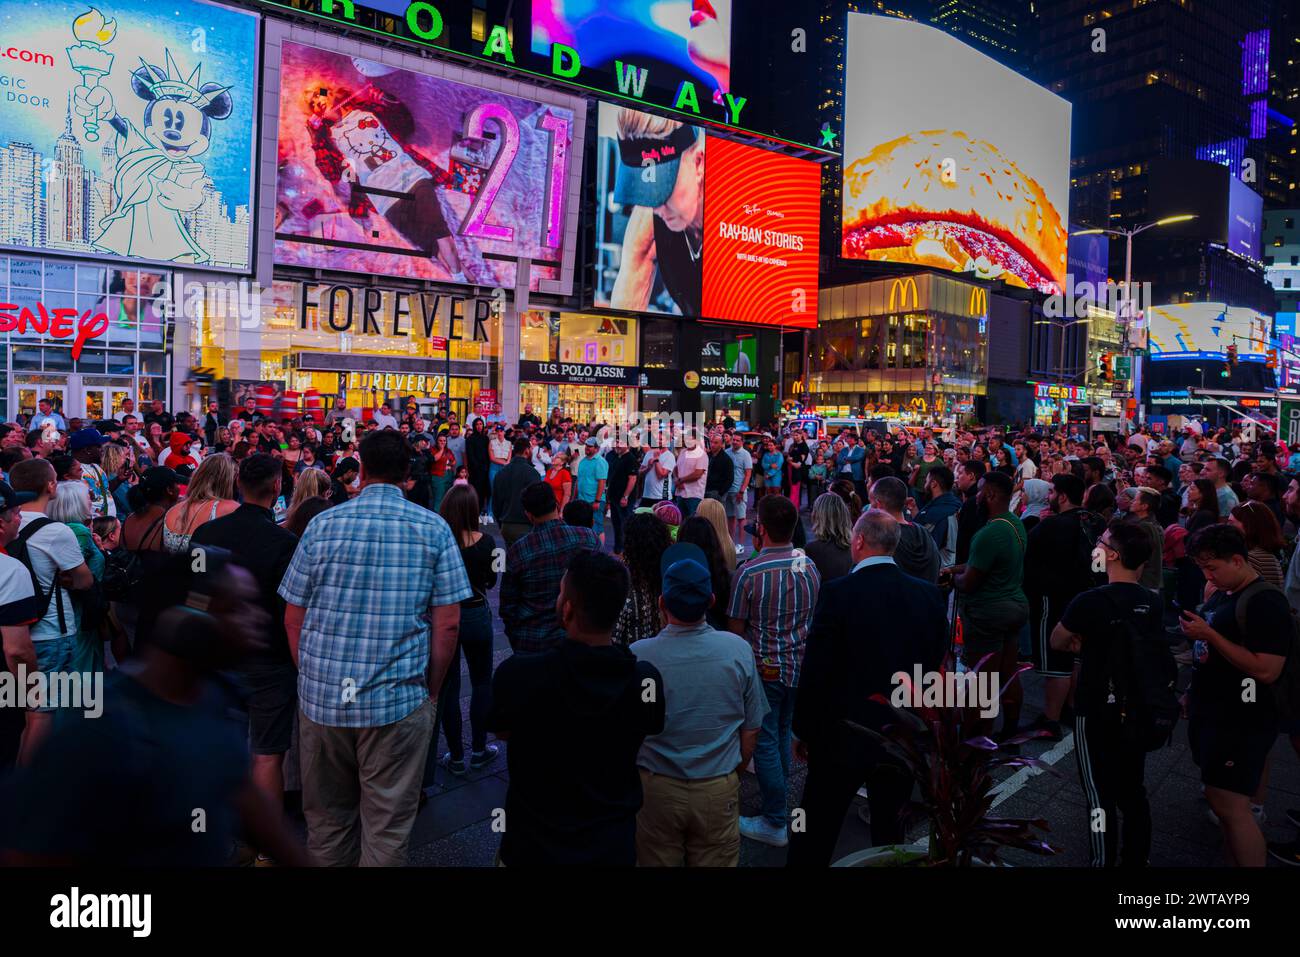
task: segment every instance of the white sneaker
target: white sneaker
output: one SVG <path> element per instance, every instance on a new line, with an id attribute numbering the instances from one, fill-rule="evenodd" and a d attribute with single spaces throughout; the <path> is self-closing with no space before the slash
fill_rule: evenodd
<path id="1" fill-rule="evenodd" d="M 1255 819 L 1258 826 L 1262 828 L 1267 823 L 1267 819 L 1264 806 L 1255 804 L 1252 802 L 1250 806 L 1252 815 Z M 1220 820 L 1211 808 L 1207 808 L 1206 813 L 1208 820 L 1216 826 L 1220 824 Z"/>
<path id="2" fill-rule="evenodd" d="M 735 544 L 735 550 L 737 555 L 743 555 L 745 551 L 744 546 L 739 544 Z"/>
<path id="3" fill-rule="evenodd" d="M 774 826 L 768 822 L 761 815 L 751 817 L 741 816 L 739 820 L 739 828 L 741 835 L 755 841 L 776 847 L 785 847 L 788 843 L 788 835 L 786 826 Z"/>
<path id="4" fill-rule="evenodd" d="M 494 518 L 490 515 L 485 515 L 483 521 L 484 524 L 494 524 Z"/>

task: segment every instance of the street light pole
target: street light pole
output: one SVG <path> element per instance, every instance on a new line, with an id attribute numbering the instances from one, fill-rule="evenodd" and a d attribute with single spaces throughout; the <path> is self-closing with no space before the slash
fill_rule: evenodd
<path id="1" fill-rule="evenodd" d="M 1128 229 L 1098 228 L 1083 230 L 1071 235 L 1083 235 L 1104 234 L 1124 237 L 1126 241 L 1125 264 L 1125 275 L 1120 320 L 1122 331 L 1122 355 L 1129 358 L 1137 416 L 1137 422 L 1140 426 L 1145 418 L 1145 409 L 1141 399 L 1142 364 L 1134 354 L 1132 335 L 1132 250 L 1134 237 L 1152 228 L 1188 221 L 1197 218 L 1195 214 L 1180 214 Z"/>

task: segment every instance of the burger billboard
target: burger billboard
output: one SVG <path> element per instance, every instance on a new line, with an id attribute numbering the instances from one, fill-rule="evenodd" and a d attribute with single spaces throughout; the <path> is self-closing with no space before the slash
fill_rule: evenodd
<path id="1" fill-rule="evenodd" d="M 1061 292 L 1067 271 L 1068 207 L 1071 107 L 1066 101 L 936 28 L 888 17 L 849 14 L 846 66 L 842 256 L 848 258 L 921 265 L 1052 293 Z"/>

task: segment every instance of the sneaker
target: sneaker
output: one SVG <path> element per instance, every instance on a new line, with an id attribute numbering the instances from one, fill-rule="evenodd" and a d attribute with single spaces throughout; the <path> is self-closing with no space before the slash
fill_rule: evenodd
<path id="1" fill-rule="evenodd" d="M 1300 809 L 1288 809 L 1286 812 L 1286 818 L 1295 827 L 1300 828 Z"/>
<path id="2" fill-rule="evenodd" d="M 1272 843 L 1268 844 L 1268 851 L 1270 856 L 1283 863 L 1292 866 L 1300 866 L 1300 841 L 1294 841 L 1286 844 Z"/>
<path id="3" fill-rule="evenodd" d="M 744 546 L 740 544 L 735 544 L 735 551 L 738 556 L 744 554 L 745 550 Z"/>
<path id="4" fill-rule="evenodd" d="M 494 744 L 490 744 L 482 751 L 476 751 L 472 752 L 469 765 L 470 769 L 476 771 L 481 769 L 492 763 L 496 758 L 499 752 L 499 747 Z"/>
<path id="5" fill-rule="evenodd" d="M 266 855 L 259 853 L 256 858 L 254 865 L 255 868 L 274 867 L 278 866 L 274 860 Z"/>
<path id="6" fill-rule="evenodd" d="M 773 825 L 760 815 L 751 817 L 741 816 L 739 820 L 739 828 L 741 835 L 755 841 L 775 847 L 785 847 L 788 843 L 788 837 L 786 825 Z"/>
<path id="7" fill-rule="evenodd" d="M 439 762 L 440 765 L 446 769 L 452 774 L 457 776 L 464 777 L 467 771 L 464 759 L 454 760 L 449 752 L 443 755 Z"/>
<path id="8" fill-rule="evenodd" d="M 1060 722 L 1048 719 L 1045 714 L 1040 714 L 1027 730 L 1032 731 L 1047 731 L 1046 737 L 1041 736 L 1036 740 L 1041 741 L 1060 742 L 1064 736 Z"/>
<path id="9" fill-rule="evenodd" d="M 1267 822 L 1267 817 L 1265 811 L 1264 806 L 1251 803 L 1251 812 L 1258 826 L 1262 829 Z M 1207 808 L 1206 812 L 1208 820 L 1217 826 L 1220 824 L 1220 820 L 1211 808 Z"/>

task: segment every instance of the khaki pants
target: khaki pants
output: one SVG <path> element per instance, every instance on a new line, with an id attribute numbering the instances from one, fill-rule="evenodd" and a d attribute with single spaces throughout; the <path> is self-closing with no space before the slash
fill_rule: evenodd
<path id="1" fill-rule="evenodd" d="M 406 866 L 411 831 L 417 814 L 420 789 L 433 724 L 434 703 L 431 698 L 397 723 L 374 728 L 348 728 L 319 725 L 300 712 L 300 753 L 304 813 L 308 827 L 308 849 L 319 866 Z"/>
<path id="2" fill-rule="evenodd" d="M 637 861 L 639 866 L 737 867 L 739 858 L 740 839 L 739 824 L 739 777 L 737 773 L 707 779 L 685 780 L 655 774 L 640 768 L 645 801 L 637 818 Z"/>

